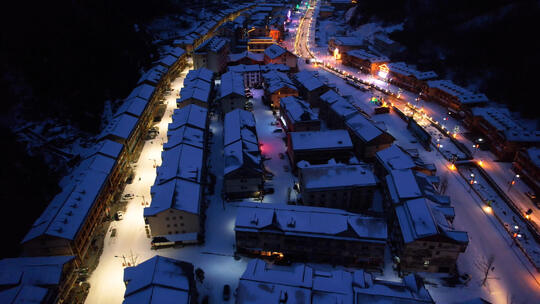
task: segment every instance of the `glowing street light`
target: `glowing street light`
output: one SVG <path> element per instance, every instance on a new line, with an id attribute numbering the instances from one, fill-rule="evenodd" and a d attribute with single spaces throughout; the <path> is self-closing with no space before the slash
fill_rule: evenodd
<path id="1" fill-rule="evenodd" d="M 507 191 L 510 191 L 512 186 L 516 184 L 516 182 L 520 177 L 519 173 L 518 175 L 517 173 L 509 183 L 509 186 Z"/>

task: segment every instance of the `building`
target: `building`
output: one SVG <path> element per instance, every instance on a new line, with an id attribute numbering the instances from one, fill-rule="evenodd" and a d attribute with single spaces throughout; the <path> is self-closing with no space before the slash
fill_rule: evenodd
<path id="1" fill-rule="evenodd" d="M 280 118 L 285 131 L 289 132 L 312 131 L 320 131 L 321 123 L 317 115 L 310 107 L 308 103 L 297 97 L 291 96 L 281 98 L 280 105 Z"/>
<path id="2" fill-rule="evenodd" d="M 237 109 L 225 114 L 224 123 L 224 158 L 225 162 L 224 171 L 224 185 L 223 190 L 227 198 L 256 197 L 260 196 L 263 185 L 263 171 L 261 155 L 257 136 L 255 119 L 252 113 L 244 110 Z"/>
<path id="3" fill-rule="evenodd" d="M 233 53 L 229 54 L 228 59 L 228 66 L 245 65 L 259 65 L 264 64 L 264 54 L 262 53 L 257 53 L 246 51 L 245 52 L 239 53 Z"/>
<path id="4" fill-rule="evenodd" d="M 213 96 L 214 79 L 213 74 L 210 70 L 205 68 L 189 72 L 184 80 L 184 87 L 180 91 L 180 97 L 177 101 L 177 106 L 180 108 L 193 104 L 206 108 L 208 108 Z"/>
<path id="5" fill-rule="evenodd" d="M 325 5 L 321 5 L 319 9 L 319 18 L 321 19 L 325 19 L 330 17 L 334 14 L 334 10 L 335 10 L 333 6 Z"/>
<path id="6" fill-rule="evenodd" d="M 285 73 L 290 71 L 288 66 L 281 64 L 274 64 L 262 65 L 254 64 L 250 65 L 240 64 L 227 67 L 229 71 L 242 74 L 244 81 L 244 86 L 247 88 L 262 88 L 263 79 L 262 74 L 271 71 L 276 71 Z"/>
<path id="7" fill-rule="evenodd" d="M 332 6 L 337 10 L 345 10 L 345 11 L 354 6 L 357 0 L 330 0 L 329 3 Z"/>
<path id="8" fill-rule="evenodd" d="M 288 139 L 287 152 L 293 168 L 296 168 L 298 162 L 303 160 L 313 164 L 322 164 L 326 163 L 333 158 L 338 162 L 347 163 L 352 156 L 353 146 L 350 136 L 346 130 L 331 130 L 327 131 L 318 131 L 292 132 L 288 133 Z"/>
<path id="9" fill-rule="evenodd" d="M 534 194 L 540 193 L 540 148 L 536 147 L 530 148 L 523 148 L 518 151 L 514 159 L 512 168 L 516 173 L 520 174 L 520 178 L 529 185 L 529 186 L 534 192 Z"/>
<path id="10" fill-rule="evenodd" d="M 318 97 L 318 99 L 317 103 L 319 104 L 319 117 L 320 119 L 328 122 L 329 112 L 330 105 L 340 100 L 347 101 L 345 98 L 332 89 L 331 89 L 326 92 Z"/>
<path id="11" fill-rule="evenodd" d="M 272 44 L 264 50 L 264 64 L 283 64 L 289 67 L 293 71 L 297 71 L 298 69 L 297 65 L 298 57 L 289 51 L 282 47 L 276 44 Z"/>
<path id="12" fill-rule="evenodd" d="M 382 53 L 386 54 L 390 56 L 393 56 L 397 54 L 403 50 L 404 48 L 402 45 L 391 39 L 385 34 L 381 33 L 374 35 L 373 42 L 373 47 L 378 51 Z"/>
<path id="13" fill-rule="evenodd" d="M 364 159 L 373 159 L 376 152 L 389 147 L 394 142 L 395 138 L 387 132 L 379 127 L 371 120 L 366 117 L 362 114 L 358 113 L 347 120 L 345 124 L 346 129 L 349 131 L 352 141 L 354 144 L 354 148 L 356 155 Z"/>
<path id="14" fill-rule="evenodd" d="M 52 200 L 41 215 L 34 223 L 29 231 L 21 242 L 22 248 L 22 256 L 38 256 L 71 255 L 75 256 L 77 265 L 83 264 L 89 251 L 97 252 L 97 246 L 92 244 L 95 229 L 103 222 L 103 218 L 108 215 L 108 207 L 113 201 L 115 192 L 108 181 L 108 177 L 117 161 L 113 158 L 98 154 L 85 160 L 74 170 L 73 174 L 64 178 L 62 191 Z"/>
<path id="15" fill-rule="evenodd" d="M 125 268 L 123 279 L 126 287 L 123 304 L 156 303 L 197 304 L 197 292 L 194 277 L 194 266 L 190 263 L 157 255 L 135 266 Z"/>
<path id="16" fill-rule="evenodd" d="M 510 161 L 514 159 L 518 151 L 523 148 L 536 147 L 540 147 L 540 132 L 535 124 L 530 123 L 515 116 L 506 108 L 486 107 L 476 107 L 468 111 L 465 120 L 465 125 L 469 128 L 481 134 L 483 139 L 488 143 L 491 150 L 500 160 L 506 161 Z"/>
<path id="17" fill-rule="evenodd" d="M 354 116 L 359 114 L 359 109 L 345 97 L 340 96 L 336 98 L 333 93 L 328 95 L 324 94 L 318 99 L 323 101 L 325 103 L 320 105 L 321 111 L 324 107 L 327 126 L 332 129 L 345 129 L 346 125 L 346 121 Z"/>
<path id="18" fill-rule="evenodd" d="M 349 304 L 372 303 L 406 303 L 410 304 L 423 303 L 435 303 L 419 277 L 413 274 L 405 276 L 402 281 L 388 281 L 377 279 L 371 274 L 362 270 L 349 271 L 345 270 L 322 270 L 304 264 L 296 263 L 289 266 L 281 266 L 266 263 L 258 258 L 249 262 L 244 273 L 241 277 L 238 286 L 236 299 L 238 304 L 279 303 L 294 303 L 315 304 L 332 303 Z"/>
<path id="19" fill-rule="evenodd" d="M 220 87 L 219 88 L 219 96 L 218 100 L 221 108 L 222 114 L 225 114 L 235 109 L 244 109 L 248 100 L 246 95 L 243 75 L 229 71 L 223 74 L 222 74 Z"/>
<path id="20" fill-rule="evenodd" d="M 363 39 L 357 37 L 343 36 L 338 36 L 336 37 L 331 37 L 328 41 L 328 50 L 330 54 L 334 54 L 335 50 L 338 50 L 339 54 L 343 54 L 352 50 L 359 49 L 363 47 L 364 43 Z"/>
<path id="21" fill-rule="evenodd" d="M 276 42 L 273 38 L 269 37 L 255 36 L 257 37 L 251 38 L 248 41 L 248 51 L 258 53 L 263 53 L 266 49 L 267 48 L 275 44 Z"/>
<path id="22" fill-rule="evenodd" d="M 437 78 L 439 76 L 433 71 L 429 71 L 425 72 L 419 71 L 414 67 L 410 66 L 403 62 L 399 62 L 395 63 L 386 63 L 389 71 L 387 77 L 388 81 L 393 84 L 408 91 L 417 93 L 422 92 L 426 92 L 428 88 L 427 81 Z"/>
<path id="23" fill-rule="evenodd" d="M 446 107 L 458 111 L 466 111 L 466 110 L 476 106 L 483 106 L 489 101 L 486 95 L 479 93 L 475 93 L 468 90 L 453 83 L 449 80 L 432 80 L 427 82 L 428 88 L 427 94 L 423 94 L 430 100 L 433 100 Z"/>
<path id="24" fill-rule="evenodd" d="M 365 164 L 348 164 L 336 163 L 331 161 L 327 164 L 311 165 L 305 161 L 298 164 L 299 189 L 301 194 L 300 205 L 342 209 L 352 212 L 361 212 L 365 211 L 371 207 L 378 184 L 378 180 L 369 167 Z"/>
<path id="25" fill-rule="evenodd" d="M 405 150 L 397 145 L 394 144 L 387 148 L 379 151 L 375 154 L 376 160 L 374 167 L 375 174 L 380 178 L 382 178 L 387 175 L 393 170 L 410 169 L 414 171 L 423 173 L 427 175 L 435 175 L 436 169 L 435 165 L 433 164 L 424 163 L 422 159 L 418 155 L 418 151 Z"/>
<path id="26" fill-rule="evenodd" d="M 61 303 L 67 300 L 69 293 L 75 282 L 78 276 L 74 271 L 77 266 L 76 261 L 74 256 L 48 256 L 46 257 L 28 257 L 8 258 L 0 260 L 0 272 L 2 276 L 0 283 L 0 302 L 5 304 L 26 303 L 42 303 L 46 304 Z"/>
<path id="27" fill-rule="evenodd" d="M 262 76 L 264 80 L 265 95 L 263 101 L 264 102 L 271 105 L 274 109 L 278 109 L 280 106 L 280 99 L 289 96 L 300 96 L 297 88 L 291 79 L 284 73 L 276 71 L 268 71 L 270 72 L 263 73 Z"/>
<path id="28" fill-rule="evenodd" d="M 318 101 L 319 99 L 318 97 L 324 94 L 329 88 L 323 80 L 321 79 L 316 71 L 309 71 L 305 70 L 294 75 L 294 79 L 299 89 L 300 95 L 305 100 L 313 107 L 319 107 Z"/>
<path id="29" fill-rule="evenodd" d="M 138 81 L 136 85 L 146 84 L 155 87 L 155 92 L 158 96 L 162 96 L 166 91 L 169 87 L 171 82 L 174 78 L 169 76 L 167 68 L 161 65 L 155 65 L 143 74 Z"/>
<path id="30" fill-rule="evenodd" d="M 229 51 L 229 47 L 228 40 L 224 38 L 217 37 L 213 37 L 207 40 L 194 50 L 192 58 L 193 58 L 194 69 L 206 68 L 217 74 L 220 74 L 224 72 L 226 68 Z"/>
<path id="31" fill-rule="evenodd" d="M 454 272 L 459 254 L 465 251 L 468 244 L 468 236 L 466 232 L 455 230 L 452 225 L 455 213 L 450 204 L 450 197 L 439 194 L 435 186 L 439 181 L 437 177 L 427 175 L 407 169 L 393 170 L 385 177 L 384 182 L 386 183 L 388 200 L 392 203 L 392 230 L 391 237 L 392 251 L 398 258 L 398 270 L 403 271 L 448 272 Z"/>
<path id="32" fill-rule="evenodd" d="M 342 64 L 350 66 L 357 68 L 362 72 L 368 74 L 374 74 L 378 73 L 380 66 L 384 64 L 388 64 L 390 60 L 387 56 L 381 56 L 373 54 L 362 49 L 353 49 L 342 53 Z"/>
<path id="33" fill-rule="evenodd" d="M 385 219 L 364 216 L 336 209 L 289 205 L 250 203 L 239 203 L 235 225 L 236 249 L 240 253 L 264 256 L 276 256 L 294 260 L 306 260 L 310 262 L 316 262 L 358 266 L 373 269 L 380 269 L 384 262 L 384 252 L 387 236 L 387 228 Z"/>

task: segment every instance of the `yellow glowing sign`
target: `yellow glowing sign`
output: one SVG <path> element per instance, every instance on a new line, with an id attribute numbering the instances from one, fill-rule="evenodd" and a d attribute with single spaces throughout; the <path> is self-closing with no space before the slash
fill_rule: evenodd
<path id="1" fill-rule="evenodd" d="M 335 48 L 333 52 L 333 55 L 336 60 L 337 60 L 341 59 L 341 55 L 338 48 Z"/>
<path id="2" fill-rule="evenodd" d="M 382 78 L 386 78 L 389 72 L 389 69 L 387 65 L 385 64 L 383 64 L 379 66 L 379 69 L 378 76 Z"/>

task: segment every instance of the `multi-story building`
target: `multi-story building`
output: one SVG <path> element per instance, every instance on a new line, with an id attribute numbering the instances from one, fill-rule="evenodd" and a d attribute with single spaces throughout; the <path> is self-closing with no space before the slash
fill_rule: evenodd
<path id="1" fill-rule="evenodd" d="M 520 174 L 520 178 L 528 184 L 535 194 L 540 194 L 540 148 L 536 147 L 529 148 L 522 148 L 517 152 L 513 162 L 513 170 Z"/>
<path id="2" fill-rule="evenodd" d="M 274 44 L 264 49 L 264 64 L 283 64 L 289 67 L 293 71 L 297 71 L 298 69 L 297 65 L 298 57 L 289 51 L 278 45 Z"/>
<path id="3" fill-rule="evenodd" d="M 284 73 L 276 71 L 270 71 L 263 74 L 265 93 L 264 98 L 266 103 L 269 103 L 274 109 L 278 109 L 280 105 L 280 99 L 289 96 L 300 96 L 297 88 L 290 78 Z"/>
<path id="4" fill-rule="evenodd" d="M 363 39 L 355 37 L 343 36 L 339 36 L 335 37 L 331 37 L 328 41 L 328 51 L 333 55 L 336 49 L 339 51 L 339 54 L 343 54 L 352 50 L 359 49 L 363 47 L 364 43 Z"/>
<path id="5" fill-rule="evenodd" d="M 312 206 L 342 209 L 352 212 L 360 212 L 365 211 L 371 207 L 374 195 L 378 185 L 377 179 L 367 164 L 346 164 L 331 162 L 327 164 L 316 165 L 312 165 L 306 162 L 300 162 L 298 165 L 299 189 L 301 194 L 300 204 Z"/>
<path id="6" fill-rule="evenodd" d="M 403 62 L 398 62 L 396 63 L 387 63 L 388 71 L 387 79 L 391 83 L 406 90 L 417 93 L 427 91 L 428 87 L 427 81 L 437 78 L 437 74 L 433 71 L 427 71 L 425 72 L 419 71 L 414 67 L 410 66 Z"/>
<path id="7" fill-rule="evenodd" d="M 386 64 L 390 61 L 388 57 L 376 55 L 361 49 L 355 49 L 342 53 L 342 64 L 350 66 L 360 69 L 361 72 L 368 74 L 375 74 L 379 71 L 379 67 L 384 64 Z"/>
<path id="8" fill-rule="evenodd" d="M 229 71 L 223 74 L 222 74 L 220 87 L 219 88 L 219 93 L 218 102 L 219 102 L 222 114 L 225 114 L 235 109 L 244 109 L 248 100 L 246 96 L 244 81 L 242 74 Z"/>
<path id="9" fill-rule="evenodd" d="M 364 159 L 372 159 L 375 157 L 375 153 L 390 146 L 394 142 L 395 138 L 387 132 L 379 127 L 371 120 L 360 113 L 358 113 L 351 117 L 346 121 L 345 126 L 349 132 L 353 143 L 356 155 Z"/>
<path id="10" fill-rule="evenodd" d="M 491 150 L 500 160 L 507 161 L 513 160 L 516 154 L 521 148 L 540 147 L 540 132 L 537 128 L 536 124 L 529 123 L 516 119 L 507 108 L 483 107 L 476 107 L 469 110 L 466 114 L 465 125 L 470 129 L 482 134 L 482 138 L 489 144 Z"/>
<path id="11" fill-rule="evenodd" d="M 257 53 L 246 51 L 245 52 L 239 53 L 233 53 L 229 54 L 228 59 L 228 65 L 230 69 L 230 66 L 243 65 L 257 65 L 264 64 L 264 54 L 262 53 Z"/>
<path id="12" fill-rule="evenodd" d="M 334 13 L 334 7 L 327 5 L 321 5 L 319 9 L 319 18 L 321 19 L 325 19 L 331 17 Z"/>
<path id="13" fill-rule="evenodd" d="M 382 53 L 386 54 L 390 56 L 393 56 L 403 50 L 403 46 L 397 42 L 389 38 L 388 37 L 387 35 L 383 33 L 379 33 L 379 34 L 374 35 L 373 42 L 373 47 L 378 51 Z"/>
<path id="14" fill-rule="evenodd" d="M 262 88 L 263 79 L 262 74 L 271 71 L 276 71 L 284 73 L 289 72 L 290 68 L 288 66 L 281 64 L 276 64 L 260 65 L 256 64 L 248 65 L 240 64 L 227 67 L 229 71 L 242 74 L 244 81 L 244 86 L 247 88 Z"/>
<path id="15" fill-rule="evenodd" d="M 220 74 L 224 72 L 226 68 L 229 51 L 229 45 L 227 39 L 218 37 L 213 37 L 207 40 L 194 50 L 193 55 L 193 61 L 195 69 L 206 68 L 217 74 Z"/>
<path id="16" fill-rule="evenodd" d="M 290 259 L 358 266 L 373 269 L 380 269 L 384 263 L 384 252 L 387 236 L 387 225 L 384 219 L 364 216 L 336 209 L 276 204 L 241 203 L 237 210 L 237 215 L 235 224 L 236 246 L 237 252 L 265 256 L 279 255 Z"/>
<path id="17" fill-rule="evenodd" d="M 190 145 L 204 150 L 206 144 L 207 132 L 198 128 L 195 128 L 188 125 L 184 125 L 174 129 L 170 129 L 167 133 L 167 142 L 163 144 L 163 149 L 166 150 L 173 148 L 181 144 Z"/>
<path id="18" fill-rule="evenodd" d="M 400 281 L 389 281 L 378 279 L 370 273 L 363 270 L 352 271 L 337 269 L 330 270 L 317 268 L 303 264 L 295 263 L 290 266 L 281 266 L 267 263 L 259 259 L 253 259 L 248 263 L 245 271 L 241 277 L 238 286 L 236 299 L 238 304 L 275 303 L 301 303 L 308 304 L 331 303 L 355 304 L 366 303 L 385 303 L 430 304 L 435 303 L 420 278 L 413 274 L 409 274 Z"/>
<path id="19" fill-rule="evenodd" d="M 438 178 L 408 169 L 393 170 L 384 178 L 387 188 L 387 196 L 392 205 L 392 216 L 390 220 L 392 224 L 391 241 L 393 253 L 398 257 L 397 262 L 400 271 L 452 272 L 456 271 L 456 263 L 460 253 L 464 252 L 468 244 L 468 236 L 466 232 L 455 230 L 452 225 L 455 214 L 454 210 L 451 206 L 449 197 L 440 195 L 436 189 L 434 183 L 438 182 Z"/>
<path id="20" fill-rule="evenodd" d="M 424 97 L 437 102 L 444 106 L 457 111 L 466 111 L 466 110 L 476 106 L 483 106 L 489 101 L 486 95 L 479 93 L 475 93 L 468 90 L 453 83 L 449 80 L 432 80 L 427 82 L 428 88 L 427 93 Z"/>
<path id="21" fill-rule="evenodd" d="M 263 53 L 266 49 L 267 48 L 275 44 L 276 42 L 273 38 L 269 37 L 265 37 L 257 36 L 248 40 L 248 51 L 253 52 L 259 53 Z"/>
<path id="22" fill-rule="evenodd" d="M 184 81 L 184 87 L 180 91 L 180 97 L 177 101 L 177 106 L 181 108 L 188 105 L 193 104 L 203 107 L 208 108 L 213 96 L 213 73 L 209 70 L 205 68 L 189 72 Z"/>
<path id="23" fill-rule="evenodd" d="M 135 266 L 125 268 L 123 278 L 126 287 L 123 304 L 148 303 L 166 303 L 172 301 L 179 304 L 197 304 L 197 296 L 196 285 L 194 277 L 194 266 L 190 263 L 157 255 Z"/>
<path id="24" fill-rule="evenodd" d="M 167 89 L 168 89 L 173 78 L 169 76 L 167 68 L 161 65 L 155 65 L 143 74 L 138 81 L 136 85 L 146 84 L 155 87 L 155 95 L 162 96 Z"/>
<path id="25" fill-rule="evenodd" d="M 295 80 L 299 89 L 300 95 L 305 100 L 313 107 L 319 107 L 318 101 L 320 96 L 330 89 L 322 79 L 321 79 L 316 71 L 307 71 L 307 70 L 295 74 L 294 77 Z"/>
<path id="26" fill-rule="evenodd" d="M 174 109 L 172 117 L 172 122 L 168 126 L 168 130 L 175 130 L 186 125 L 193 128 L 197 128 L 203 131 L 207 130 L 208 126 L 208 118 L 207 120 L 208 113 L 208 109 L 195 105 L 189 105 L 179 109 Z"/>
<path id="27" fill-rule="evenodd" d="M 320 119 L 328 122 L 329 121 L 328 116 L 330 106 L 331 105 L 336 102 L 341 100 L 343 101 L 347 101 L 344 97 L 339 94 L 334 90 L 331 89 L 326 92 L 318 97 L 318 99 L 317 103 L 319 106 L 319 117 Z"/>
<path id="28" fill-rule="evenodd" d="M 252 197 L 256 197 L 260 196 L 263 185 L 263 171 L 262 162 L 255 124 L 255 119 L 252 113 L 244 110 L 237 109 L 225 114 L 224 123 L 224 183 L 223 190 L 227 198 Z"/>
<path id="29" fill-rule="evenodd" d="M 376 161 L 374 167 L 374 172 L 379 178 L 383 178 L 393 170 L 410 169 L 414 171 L 423 173 L 427 175 L 435 175 L 436 169 L 435 165 L 433 164 L 426 163 L 418 156 L 417 151 L 405 150 L 397 145 L 394 144 L 387 148 L 376 152 Z"/>
<path id="30" fill-rule="evenodd" d="M 327 122 L 327 126 L 331 129 L 345 129 L 347 120 L 356 115 L 358 115 L 359 111 L 355 105 L 349 101 L 350 100 L 346 97 L 339 96 L 339 98 L 333 98 L 336 97 L 332 94 L 327 95 L 323 94 L 319 99 L 325 104 L 321 104 L 320 108 L 325 110 L 325 121 Z"/>
<path id="31" fill-rule="evenodd" d="M 291 96 L 281 98 L 280 105 L 280 118 L 284 129 L 288 132 L 311 131 L 320 131 L 321 123 L 317 115 L 310 107 L 308 103 L 297 97 Z"/>
<path id="32" fill-rule="evenodd" d="M 3 278 L 0 283 L 0 298 L 3 303 L 42 303 L 47 304 L 62 303 L 68 300 L 68 295 L 78 276 L 74 270 L 78 265 L 74 256 L 61 256 L 7 258 L 0 260 L 0 272 Z"/>
<path id="33" fill-rule="evenodd" d="M 332 158 L 339 162 L 348 163 L 352 156 L 353 146 L 350 136 L 346 130 L 331 130 L 327 131 L 316 131 L 294 132 L 288 132 L 288 138 L 287 152 L 292 166 L 296 169 L 297 163 L 304 160 L 312 164 L 323 164 L 328 162 Z"/>

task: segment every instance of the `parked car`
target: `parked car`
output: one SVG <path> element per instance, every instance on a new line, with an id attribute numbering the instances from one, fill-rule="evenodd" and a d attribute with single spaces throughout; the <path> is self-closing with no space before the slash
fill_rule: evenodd
<path id="1" fill-rule="evenodd" d="M 122 220 L 124 215 L 125 214 L 121 211 L 117 211 L 115 215 L 116 220 Z"/>
<path id="2" fill-rule="evenodd" d="M 225 286 L 224 284 L 223 293 L 223 299 L 224 301 L 228 301 L 230 298 L 230 287 L 227 283 Z"/>

